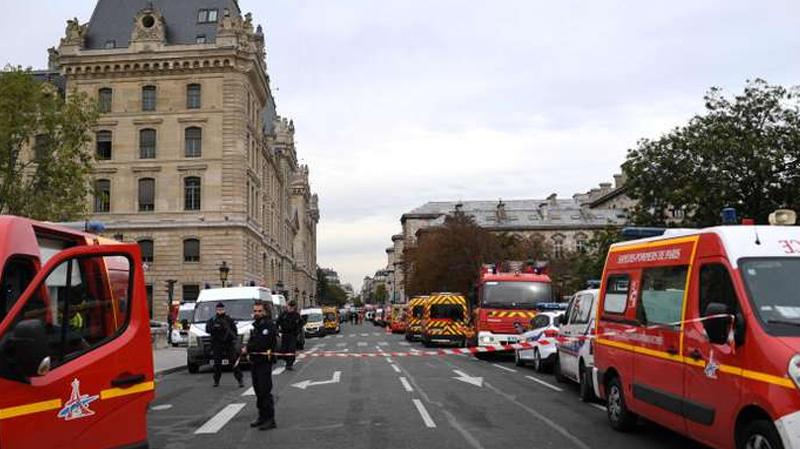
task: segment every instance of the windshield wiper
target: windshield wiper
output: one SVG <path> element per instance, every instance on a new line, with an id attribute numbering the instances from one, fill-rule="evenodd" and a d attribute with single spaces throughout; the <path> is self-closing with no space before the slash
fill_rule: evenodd
<path id="1" fill-rule="evenodd" d="M 800 322 L 796 321 L 778 320 L 770 319 L 772 320 L 767 320 L 768 325 L 769 324 L 779 324 L 795 326 L 800 327 Z"/>

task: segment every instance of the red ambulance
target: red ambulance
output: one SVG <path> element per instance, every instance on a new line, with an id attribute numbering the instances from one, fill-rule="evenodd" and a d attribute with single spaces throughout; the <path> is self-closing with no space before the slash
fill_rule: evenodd
<path id="1" fill-rule="evenodd" d="M 154 373 L 145 287 L 138 244 L 123 244 L 59 226 L 8 216 L 0 216 L 0 360 L 0 448 L 147 448 L 147 408 L 154 395 Z"/>
<path id="2" fill-rule="evenodd" d="M 600 294 L 594 374 L 601 396 L 606 399 L 609 421 L 616 430 L 631 428 L 638 415 L 716 448 L 800 449 L 800 270 L 800 226 L 721 226 L 699 230 L 672 230 L 660 236 L 612 245 L 607 257 Z M 793 224 L 793 212 L 783 211 L 776 223 Z"/>

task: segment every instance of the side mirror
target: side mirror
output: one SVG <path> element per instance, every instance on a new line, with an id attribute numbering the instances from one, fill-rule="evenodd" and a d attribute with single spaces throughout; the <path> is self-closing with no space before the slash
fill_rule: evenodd
<path id="1" fill-rule="evenodd" d="M 737 346 L 741 346 L 744 344 L 746 327 L 744 317 L 741 312 L 737 312 L 735 315 L 734 329 L 735 337 L 735 342 Z"/>
<path id="2" fill-rule="evenodd" d="M 731 321 L 729 316 L 721 316 L 719 317 L 705 319 L 703 323 L 706 333 L 711 343 L 720 345 L 727 344 Z M 712 317 L 718 315 L 725 315 L 729 314 L 727 306 L 720 303 L 709 303 L 706 308 L 704 317 Z"/>
<path id="3" fill-rule="evenodd" d="M 10 341 L 14 361 L 20 374 L 29 377 L 46 374 L 50 368 L 50 359 L 48 356 L 48 348 L 46 331 L 43 323 L 38 320 L 22 320 L 15 327 L 12 335 Z"/>

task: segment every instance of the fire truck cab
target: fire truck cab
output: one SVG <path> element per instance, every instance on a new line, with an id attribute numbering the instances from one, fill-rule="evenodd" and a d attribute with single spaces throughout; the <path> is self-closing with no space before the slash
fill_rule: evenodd
<path id="1" fill-rule="evenodd" d="M 154 373 L 145 287 L 138 245 L 120 243 L 63 227 L 16 217 L 0 216 L 0 390 L 0 445 L 3 449 L 26 448 L 92 448 L 147 447 L 146 415 L 148 404 L 154 397 Z"/>
<path id="2" fill-rule="evenodd" d="M 552 301 L 551 279 L 538 269 L 525 272 L 518 270 L 511 272 L 498 272 L 493 265 L 486 266 L 479 279 L 477 287 L 471 299 L 473 304 L 473 324 L 476 336 L 472 344 L 478 346 L 516 344 L 521 336 L 518 329 L 527 327 L 536 314 L 537 305 Z"/>
<path id="3" fill-rule="evenodd" d="M 669 230 L 660 236 L 612 245 L 606 261 L 598 309 L 595 369 L 601 396 L 608 401 L 608 417 L 615 430 L 626 430 L 639 415 L 715 448 L 800 448 L 800 244 L 800 228 L 793 226 L 742 226 L 717 227 L 698 230 Z"/>

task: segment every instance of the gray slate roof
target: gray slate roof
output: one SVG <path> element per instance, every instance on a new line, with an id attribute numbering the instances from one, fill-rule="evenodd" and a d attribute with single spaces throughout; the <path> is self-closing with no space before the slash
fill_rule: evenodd
<path id="1" fill-rule="evenodd" d="M 415 215 L 440 216 L 431 223 L 435 226 L 444 222 L 444 217 L 454 212 L 457 204 L 461 204 L 461 210 L 467 215 L 472 217 L 479 226 L 489 228 L 518 229 L 528 229 L 540 227 L 591 227 L 611 225 L 623 225 L 626 221 L 624 212 L 620 210 L 604 209 L 594 209 L 583 207 L 576 201 L 572 199 L 558 199 L 553 201 L 547 200 L 519 200 L 503 201 L 505 208 L 505 219 L 498 219 L 498 201 L 465 201 L 429 202 L 405 214 L 407 218 Z"/>
<path id="2" fill-rule="evenodd" d="M 151 5 L 163 14 L 166 22 L 167 43 L 172 45 L 195 44 L 197 35 L 204 34 L 209 43 L 215 42 L 217 23 L 203 24 L 197 23 L 199 9 L 218 9 L 218 16 L 222 17 L 223 9 L 228 8 L 232 14 L 241 14 L 236 0 L 98 0 L 87 30 L 86 45 L 87 49 L 103 49 L 107 41 L 112 40 L 116 41 L 116 47 L 128 47 L 130 38 L 133 28 L 133 21 L 137 13 Z"/>

